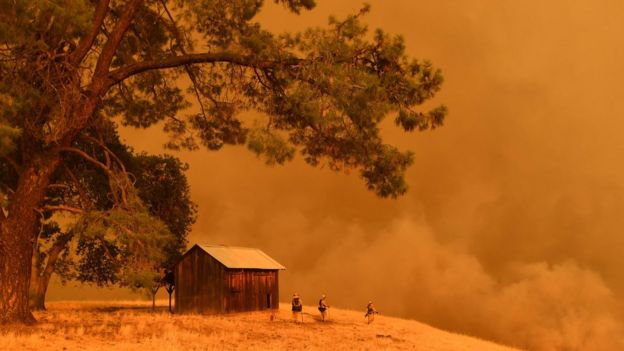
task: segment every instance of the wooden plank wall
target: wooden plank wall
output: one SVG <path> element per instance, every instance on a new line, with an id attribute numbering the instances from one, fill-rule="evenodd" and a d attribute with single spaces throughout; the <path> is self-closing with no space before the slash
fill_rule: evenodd
<path id="1" fill-rule="evenodd" d="M 225 312 L 225 293 L 228 289 L 225 277 L 226 276 L 225 267 L 202 250 L 196 247 L 183 257 L 176 267 L 175 277 L 176 283 L 175 295 L 176 301 L 176 312 L 181 313 L 221 313 Z"/>
<path id="2" fill-rule="evenodd" d="M 278 270 L 255 270 L 227 270 L 228 296 L 226 299 L 226 312 L 232 312 L 253 311 L 257 310 L 274 309 L 279 309 L 279 295 Z"/>
<path id="3" fill-rule="evenodd" d="M 194 281 L 190 278 L 193 277 L 193 264 L 192 266 L 193 257 L 196 253 L 197 249 L 191 249 L 191 251 L 187 252 L 176 266 L 174 274 L 175 284 L 175 288 L 174 292 L 175 296 L 175 310 L 177 313 L 186 312 L 190 312 L 192 308 L 193 290 Z"/>

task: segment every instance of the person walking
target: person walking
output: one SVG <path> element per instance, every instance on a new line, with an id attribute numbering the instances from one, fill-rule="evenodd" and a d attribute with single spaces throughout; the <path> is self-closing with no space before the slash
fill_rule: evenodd
<path id="1" fill-rule="evenodd" d="M 324 293 L 319 301 L 318 311 L 319 310 L 320 311 L 322 320 L 324 323 L 327 319 L 328 321 L 328 312 L 329 306 L 327 303 L 326 296 Z"/>
<path id="2" fill-rule="evenodd" d="M 365 318 L 367 318 L 367 323 L 369 324 L 373 322 L 375 318 L 375 314 L 377 314 L 379 313 L 375 308 L 372 302 L 373 301 L 369 301 L 367 307 L 367 311 L 365 315 Z"/>
<path id="3" fill-rule="evenodd" d="M 300 315 L 301 317 L 301 322 L 303 322 L 302 307 L 303 307 L 301 299 L 297 293 L 294 293 L 292 299 L 292 315 L 294 322 L 298 322 Z"/>

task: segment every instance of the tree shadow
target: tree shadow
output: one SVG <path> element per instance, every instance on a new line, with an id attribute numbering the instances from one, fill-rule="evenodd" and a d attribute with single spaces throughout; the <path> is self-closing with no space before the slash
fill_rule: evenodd
<path id="1" fill-rule="evenodd" d="M 114 306 L 94 306 L 90 308 L 85 308 L 84 310 L 95 312 L 104 313 L 111 313 L 123 311 L 142 312 L 148 313 L 155 312 L 169 312 L 168 306 L 156 306 L 153 310 L 152 306 L 128 305 L 116 305 L 118 306 L 112 305 Z"/>

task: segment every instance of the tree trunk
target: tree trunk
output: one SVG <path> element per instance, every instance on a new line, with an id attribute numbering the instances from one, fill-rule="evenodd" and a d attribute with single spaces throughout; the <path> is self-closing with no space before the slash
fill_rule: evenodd
<path id="1" fill-rule="evenodd" d="M 33 248 L 33 256 L 31 268 L 30 290 L 29 293 L 29 304 L 31 310 L 44 310 L 45 307 L 41 308 L 36 300 L 37 300 L 37 288 L 40 283 L 40 279 L 42 272 L 41 267 L 42 265 L 38 243 L 36 242 Z"/>
<path id="2" fill-rule="evenodd" d="M 62 253 L 67 247 L 68 242 L 72 239 L 72 235 L 63 235 L 61 238 L 57 239 L 53 246 L 48 250 L 46 263 L 43 271 L 40 270 L 40 264 L 35 264 L 35 260 L 33 260 L 33 267 L 30 291 L 30 304 L 31 310 L 46 310 L 45 305 L 45 297 L 52 274 L 55 272 L 56 264 Z"/>
<path id="3" fill-rule="evenodd" d="M 169 300 L 169 312 L 172 313 L 172 294 L 174 290 L 174 286 L 172 285 L 170 286 L 168 286 L 167 289 Z"/>
<path id="4" fill-rule="evenodd" d="M 22 171 L 14 194 L 12 194 L 7 216 L 0 214 L 0 324 L 13 323 L 33 324 L 35 320 L 29 308 L 29 287 L 30 283 L 33 253 L 33 245 L 36 238 L 34 234 L 38 215 L 37 210 L 43 199 L 53 173 L 60 164 L 60 157 L 56 155 L 50 158 L 36 158 L 26 165 Z"/>
<path id="5" fill-rule="evenodd" d="M 171 297 L 171 293 L 170 291 L 168 295 L 169 299 L 169 312 L 172 313 Z"/>
<path id="6" fill-rule="evenodd" d="M 45 297 L 47 290 L 49 279 L 45 279 L 42 275 L 31 279 L 31 284 L 29 298 L 29 302 L 31 310 L 46 310 L 45 303 Z"/>

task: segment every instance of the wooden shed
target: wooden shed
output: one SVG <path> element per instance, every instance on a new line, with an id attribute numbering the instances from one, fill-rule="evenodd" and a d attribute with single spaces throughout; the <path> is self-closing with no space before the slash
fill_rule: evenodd
<path id="1" fill-rule="evenodd" d="M 187 251 L 175 267 L 175 312 L 180 313 L 225 313 L 271 309 L 279 309 L 279 290 L 278 271 L 286 268 L 257 248 L 204 245 L 197 244 Z"/>

